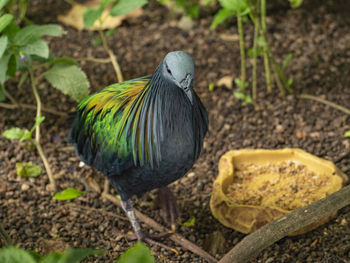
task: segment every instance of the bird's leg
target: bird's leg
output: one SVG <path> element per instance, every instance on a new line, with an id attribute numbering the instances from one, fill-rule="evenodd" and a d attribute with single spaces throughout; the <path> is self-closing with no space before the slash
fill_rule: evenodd
<path id="1" fill-rule="evenodd" d="M 176 250 L 166 245 L 156 241 L 149 237 L 144 234 L 136 217 L 134 209 L 132 200 L 130 199 L 129 199 L 125 201 L 121 201 L 122 206 L 130 221 L 138 240 L 146 242 L 152 245 L 156 245 L 158 246 L 174 252 L 178 253 Z"/>
<path id="2" fill-rule="evenodd" d="M 171 229 L 169 232 L 169 234 L 175 233 L 177 224 L 176 221 L 179 216 L 179 209 L 175 197 L 168 187 L 164 187 L 164 188 L 159 189 L 159 200 L 162 212 L 166 221 L 170 220 Z"/>

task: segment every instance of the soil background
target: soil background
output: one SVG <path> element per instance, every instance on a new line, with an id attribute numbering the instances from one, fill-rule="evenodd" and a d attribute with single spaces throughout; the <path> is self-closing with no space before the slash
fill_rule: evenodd
<path id="1" fill-rule="evenodd" d="M 211 214 L 209 205 L 212 183 L 217 173 L 217 164 L 221 155 L 230 149 L 249 148 L 272 148 L 297 147 L 329 160 L 333 160 L 350 150 L 350 140 L 344 138 L 344 132 L 350 129 L 349 116 L 328 106 L 308 100 L 297 99 L 295 95 L 281 96 L 276 89 L 271 95 L 266 92 L 261 57 L 258 72 L 258 107 L 244 106 L 233 95 L 233 91 L 220 86 L 209 92 L 208 85 L 227 75 L 239 76 L 240 70 L 239 43 L 234 19 L 214 31 L 208 30 L 215 10 L 204 10 L 190 30 L 181 29 L 177 20 L 172 19 L 169 11 L 152 0 L 140 18 L 125 21 L 116 34 L 109 38 L 109 44 L 118 56 L 125 79 L 151 74 L 167 52 L 175 50 L 185 50 L 193 56 L 196 64 L 195 89 L 209 112 L 210 131 L 206 138 L 201 156 L 191 171 L 185 176 L 170 186 L 178 200 L 183 221 L 194 215 L 196 221 L 193 227 L 179 227 L 179 233 L 199 246 L 204 247 L 214 231 L 223 237 L 214 256 L 219 259 L 245 236 L 221 225 Z M 75 152 L 70 149 L 66 139 L 69 128 L 66 118 L 44 113 L 46 119 L 42 125 L 42 144 L 51 164 L 60 191 L 71 186 L 88 192 L 71 202 L 55 201 L 46 189 L 48 181 L 45 171 L 39 178 L 29 179 L 18 178 L 15 168 L 16 162 L 31 162 L 43 164 L 36 151 L 28 151 L 28 145 L 15 142 L 0 137 L 0 219 L 12 238 L 22 247 L 44 253 L 53 249 L 61 249 L 67 246 L 78 247 L 87 247 L 107 250 L 103 257 L 92 257 L 83 262 L 114 262 L 120 254 L 133 244 L 131 227 L 122 211 L 110 202 L 104 202 L 99 194 L 89 190 L 86 182 L 92 177 L 102 188 L 104 177 L 87 166 L 81 167 Z M 293 88 L 294 94 L 305 93 L 321 97 L 350 108 L 350 5 L 344 1 L 320 1 L 306 0 L 299 9 L 291 9 L 285 4 L 276 3 L 268 8 L 268 19 L 269 43 L 277 57 L 283 58 L 293 52 L 293 58 L 286 73 L 294 79 Z M 249 262 L 350 262 L 350 207 L 345 207 L 331 221 L 315 230 L 301 236 L 285 238 L 261 252 L 259 256 Z M 56 56 L 64 55 L 79 58 L 90 56 L 105 57 L 102 46 L 92 47 L 92 37 L 97 35 L 84 31 L 80 32 L 65 26 L 67 33 L 64 37 L 51 40 L 51 49 Z M 70 6 L 63 1 L 31 1 L 28 16 L 34 23 L 58 23 L 56 16 L 69 10 Z M 91 83 L 91 93 L 116 81 L 112 65 L 82 62 L 83 69 L 87 74 Z M 76 103 L 43 81 L 39 83 L 40 95 L 45 106 L 66 113 L 74 110 Z M 32 127 L 35 111 L 21 109 L 11 110 L 0 108 L 0 132 L 15 126 L 27 128 Z M 163 241 L 181 252 L 177 255 L 153 246 L 152 251 L 158 262 L 205 262 L 201 258 L 177 246 L 169 240 Z M 136 208 L 165 226 L 156 203 L 156 190 L 135 200 Z M 35 104 L 28 81 L 17 89 L 18 79 L 8 82 L 7 89 L 20 103 Z M 246 22 L 245 27 L 247 49 L 252 45 L 253 26 Z M 349 158 L 337 164 L 340 169 L 349 174 L 350 168 Z M 153 232 L 144 225 L 146 231 Z"/>

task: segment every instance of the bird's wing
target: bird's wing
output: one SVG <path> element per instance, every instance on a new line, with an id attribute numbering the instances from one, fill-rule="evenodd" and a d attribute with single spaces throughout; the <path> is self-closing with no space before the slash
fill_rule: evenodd
<path id="1" fill-rule="evenodd" d="M 75 144 L 79 155 L 83 161 L 97 168 L 97 169 L 107 173 L 114 172 L 118 173 L 127 168 L 126 166 L 135 165 L 143 165 L 147 163 L 153 166 L 153 162 L 159 162 L 160 154 L 157 144 L 161 132 L 157 126 L 158 121 L 157 110 L 155 110 L 155 97 L 151 88 L 150 76 L 144 77 L 109 86 L 98 92 L 84 99 L 78 106 L 78 111 L 69 138 Z"/>

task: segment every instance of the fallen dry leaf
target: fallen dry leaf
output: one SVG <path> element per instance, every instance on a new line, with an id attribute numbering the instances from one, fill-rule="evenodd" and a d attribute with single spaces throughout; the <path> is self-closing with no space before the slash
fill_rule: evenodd
<path id="1" fill-rule="evenodd" d="M 217 81 L 216 86 L 223 86 L 228 89 L 231 90 L 232 90 L 233 86 L 233 81 L 234 77 L 232 76 L 225 76 L 223 77 Z"/>
<path id="2" fill-rule="evenodd" d="M 100 1 L 93 0 L 85 3 L 86 4 L 74 4 L 67 14 L 58 16 L 58 20 L 66 25 L 71 26 L 79 30 L 88 29 L 86 30 L 94 31 L 98 30 L 99 26 L 99 21 L 97 20 L 92 27 L 88 28 L 84 28 L 83 14 L 87 8 L 95 8 L 99 5 Z M 106 8 L 102 14 L 102 16 L 104 21 L 102 25 L 102 30 L 109 29 L 113 29 L 121 25 L 121 24 L 125 19 L 133 17 L 137 17 L 141 16 L 143 12 L 141 8 L 136 9 L 129 13 L 121 16 L 114 17 L 109 14 L 109 8 Z"/>

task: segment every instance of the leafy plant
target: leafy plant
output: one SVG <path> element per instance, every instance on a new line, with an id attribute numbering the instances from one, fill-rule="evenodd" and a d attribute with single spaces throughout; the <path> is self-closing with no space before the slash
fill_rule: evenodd
<path id="1" fill-rule="evenodd" d="M 94 8 L 88 8 L 83 15 L 85 28 L 91 28 L 97 20 L 99 26 L 98 30 L 102 44 L 111 61 L 117 77 L 118 82 L 123 82 L 123 77 L 122 72 L 116 56 L 113 52 L 108 45 L 107 38 L 110 35 L 117 32 L 114 30 L 110 30 L 106 32 L 101 28 L 107 16 L 103 16 L 104 11 L 109 8 L 109 14 L 112 16 L 120 16 L 128 13 L 137 8 L 141 7 L 146 4 L 149 0 L 100 0 L 100 4 Z M 98 43 L 100 41 L 94 38 L 94 43 Z"/>
<path id="2" fill-rule="evenodd" d="M 45 256 L 41 256 L 40 254 L 34 252 L 30 252 L 20 248 L 12 246 L 8 246 L 10 247 L 5 247 L 0 249 L 0 262 L 5 263 L 66 263 L 74 263 L 79 262 L 90 256 L 95 255 L 102 255 L 104 251 L 87 248 L 82 249 L 78 248 L 69 248 L 63 253 L 56 252 L 52 252 Z"/>
<path id="3" fill-rule="evenodd" d="M 214 29 L 220 24 L 230 18 L 235 17 L 237 18 L 237 24 L 240 42 L 241 68 L 241 75 L 240 80 L 236 79 L 235 82 L 238 87 L 234 94 L 239 99 L 244 100 L 243 104 L 254 103 L 256 102 L 257 90 L 257 58 L 259 55 L 263 55 L 265 72 L 265 80 L 268 92 L 272 91 L 273 80 L 276 83 L 281 93 L 284 95 L 285 91 L 292 92 L 291 86 L 293 82 L 292 78 L 287 79 L 285 75 L 285 71 L 288 64 L 292 58 L 292 54 L 288 54 L 284 61 L 282 66 L 278 65 L 272 53 L 267 40 L 266 11 L 266 0 L 219 0 L 222 7 L 215 16 L 210 29 Z M 245 94 L 245 90 L 248 84 L 246 82 L 246 63 L 244 42 L 243 21 L 247 20 L 248 16 L 254 25 L 254 38 L 253 47 L 247 51 L 248 56 L 253 57 L 252 64 L 253 68 L 252 73 L 252 96 Z M 292 7 L 295 8 L 301 5 L 302 0 L 289 0 Z M 273 70 L 273 74 L 271 74 L 271 65 Z M 207 2 L 211 2 L 213 0 L 207 0 Z"/>
<path id="4" fill-rule="evenodd" d="M 200 1 L 198 0 L 157 0 L 162 4 L 168 6 L 172 14 L 181 13 L 188 17 L 192 19 L 197 18 L 198 18 L 200 9 Z"/>
<path id="5" fill-rule="evenodd" d="M 154 258 L 151 254 L 150 250 L 145 244 L 141 242 L 137 242 L 134 246 L 130 248 L 122 254 L 119 258 L 116 263 L 141 263 L 139 262 L 146 263 L 154 263 L 156 262 Z"/>
<path id="6" fill-rule="evenodd" d="M 54 196 L 55 199 L 58 200 L 71 200 L 76 198 L 80 196 L 85 193 L 84 191 L 80 191 L 74 188 L 70 188 L 66 189 L 61 192 L 56 193 Z"/>
<path id="7" fill-rule="evenodd" d="M 25 20 L 25 13 L 28 2 L 27 0 L 0 0 L 0 31 L 1 35 L 0 40 L 0 99 L 9 99 L 14 107 L 22 106 L 6 91 L 5 86 L 6 82 L 20 74 L 19 87 L 29 78 L 34 96 L 36 101 L 36 111 L 35 123 L 30 131 L 16 127 L 4 132 L 3 136 L 9 139 L 20 139 L 20 143 L 27 140 L 34 144 L 43 162 L 49 178 L 52 190 L 56 189 L 50 166 L 40 142 L 40 125 L 44 120 L 44 116 L 42 116 L 42 103 L 37 88 L 37 84 L 43 77 L 54 87 L 78 101 L 88 95 L 89 83 L 85 74 L 77 65 L 76 61 L 70 58 L 64 57 L 56 57 L 49 51 L 48 40 L 44 39 L 45 36 L 60 37 L 66 33 L 61 26 L 53 24 L 39 25 L 32 24 L 25 26 L 21 26 Z M 34 131 L 35 133 L 35 139 L 31 138 Z M 26 170 L 21 166 L 21 173 Z M 16 15 L 17 6 L 19 7 Z"/>
<path id="8" fill-rule="evenodd" d="M 179 223 L 181 226 L 190 227 L 194 226 L 196 221 L 195 217 L 193 216 L 191 216 L 188 220 L 182 223 L 181 222 Z"/>

